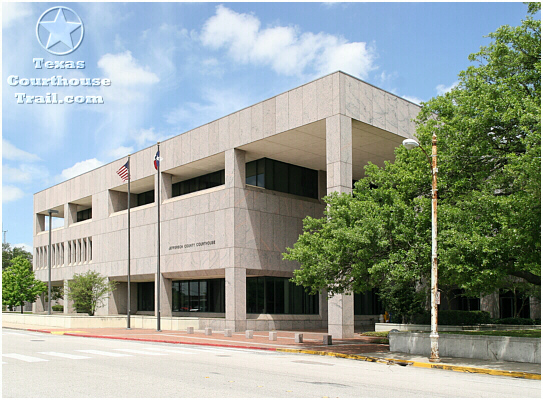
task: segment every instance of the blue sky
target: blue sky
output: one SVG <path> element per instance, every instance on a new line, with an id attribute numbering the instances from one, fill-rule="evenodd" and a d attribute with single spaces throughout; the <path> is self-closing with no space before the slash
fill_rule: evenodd
<path id="1" fill-rule="evenodd" d="M 31 248 L 33 227 L 33 194 L 55 184 L 168 138 L 334 71 L 341 70 L 414 102 L 425 101 L 442 93 L 456 83 L 458 73 L 469 65 L 467 56 L 489 42 L 484 36 L 503 25 L 518 25 L 527 12 L 523 3 L 469 3 L 2 3 L 2 222 L 9 243 Z M 36 39 L 36 22 L 48 8 L 60 5 L 73 9 L 83 21 L 85 33 L 81 46 L 71 54 L 60 56 L 49 54 Z M 112 85 L 98 87 L 36 88 L 7 85 L 8 77 L 14 75 L 24 78 L 49 78 L 55 74 L 70 78 L 109 78 Z M 103 95 L 104 104 L 17 104 L 15 93 L 43 95 L 47 92 L 78 96 Z M 47 61 L 64 60 L 85 61 L 85 69 L 73 70 L 34 69 L 33 58 L 42 58 Z"/>

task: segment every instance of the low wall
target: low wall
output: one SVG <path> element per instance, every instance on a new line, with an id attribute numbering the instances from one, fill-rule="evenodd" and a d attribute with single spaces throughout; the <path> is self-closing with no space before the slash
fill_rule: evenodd
<path id="1" fill-rule="evenodd" d="M 50 315 L 42 314 L 32 314 L 2 313 L 2 324 L 19 324 L 61 328 L 124 328 L 127 324 L 127 317 L 123 315 L 95 316 L 89 316 L 85 314 L 74 315 L 54 314 Z M 303 330 L 327 328 L 327 321 L 323 321 L 318 315 L 285 315 L 249 314 L 247 320 L 247 329 L 258 331 L 277 330 Z M 161 316 L 161 330 L 185 330 L 188 326 L 201 330 L 208 328 L 219 331 L 225 330 L 226 324 L 225 317 L 198 317 L 194 316 L 188 317 L 167 317 Z M 157 321 L 155 315 L 132 315 L 130 322 L 131 328 L 156 329 Z"/>
<path id="2" fill-rule="evenodd" d="M 127 317 L 122 315 L 108 316 L 69 315 L 55 314 L 50 315 L 34 314 L 28 314 L 2 313 L 2 324 L 16 324 L 33 325 L 58 328 L 124 328 L 127 324 Z M 207 327 L 218 330 L 224 330 L 226 321 L 222 318 L 173 317 L 161 317 L 161 329 L 168 330 L 184 330 L 188 327 L 193 327 L 196 329 L 203 329 Z M 155 316 L 140 315 L 133 315 L 130 319 L 131 328 L 155 329 L 157 325 L 157 321 Z"/>
<path id="3" fill-rule="evenodd" d="M 459 331 L 482 330 L 516 330 L 537 329 L 541 329 L 541 325 L 523 325 L 489 324 L 484 325 L 464 326 L 438 325 L 438 331 Z M 431 329 L 430 325 L 416 324 L 407 324 L 385 323 L 375 323 L 375 331 L 378 332 L 389 331 L 393 329 L 400 331 L 415 331 L 430 332 Z"/>
<path id="4" fill-rule="evenodd" d="M 541 338 L 527 338 L 496 336 L 442 334 L 438 338 L 440 357 L 457 357 L 499 361 L 511 361 L 541 364 Z M 389 333 L 390 351 L 395 351 L 426 356 L 430 357 L 430 334 L 426 333 L 396 332 Z"/>

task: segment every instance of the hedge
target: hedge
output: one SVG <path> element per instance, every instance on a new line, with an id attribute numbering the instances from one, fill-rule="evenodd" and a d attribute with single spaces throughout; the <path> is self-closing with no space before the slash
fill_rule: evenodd
<path id="1" fill-rule="evenodd" d="M 53 311 L 58 311 L 62 312 L 63 310 L 63 305 L 53 305 L 52 308 Z"/>
<path id="2" fill-rule="evenodd" d="M 495 319 L 493 322 L 496 324 L 519 325 L 535 325 L 536 321 L 532 319 L 528 318 L 519 318 L 509 317 L 511 318 Z"/>
<path id="3" fill-rule="evenodd" d="M 451 310 L 438 311 L 438 325 L 468 325 L 489 324 L 493 322 L 488 311 L 473 311 Z M 419 324 L 430 324 L 431 317 L 429 312 L 428 312 L 414 316 L 414 323 Z"/>

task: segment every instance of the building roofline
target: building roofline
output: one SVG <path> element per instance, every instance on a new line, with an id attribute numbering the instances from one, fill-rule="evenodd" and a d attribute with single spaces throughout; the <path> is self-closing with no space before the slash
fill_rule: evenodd
<path id="1" fill-rule="evenodd" d="M 408 102 L 418 107 L 422 107 L 420 105 L 388 91 L 378 87 L 352 75 L 339 70 L 333 72 L 314 79 L 310 81 L 260 101 L 220 117 L 211 121 L 188 130 L 182 133 L 163 140 L 161 143 L 164 143 L 184 134 L 210 124 L 254 106 L 258 104 L 263 103 L 290 91 L 295 90 L 332 75 L 337 74 L 343 74 L 366 84 L 381 91 L 385 92 L 404 101 Z M 129 155 L 128 153 L 127 155 L 95 168 L 46 188 L 34 193 L 34 196 L 42 192 L 69 181 L 87 174 L 121 160 Z M 154 144 L 129 154 L 132 155 L 148 149 L 156 145 Z"/>

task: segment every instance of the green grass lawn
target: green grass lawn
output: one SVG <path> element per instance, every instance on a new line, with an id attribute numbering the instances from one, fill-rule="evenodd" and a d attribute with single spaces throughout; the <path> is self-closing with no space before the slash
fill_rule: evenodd
<path id="1" fill-rule="evenodd" d="M 378 337 L 382 337 L 386 338 L 387 337 L 389 332 L 388 331 L 378 332 L 370 331 L 372 332 L 368 332 L 358 333 L 363 336 Z"/>
<path id="2" fill-rule="evenodd" d="M 509 330 L 505 331 L 501 330 L 502 331 L 498 330 L 494 331 L 475 331 L 439 332 L 441 334 L 451 334 L 474 335 L 499 336 L 519 337 L 536 338 L 541 338 L 541 330 Z"/>
<path id="3" fill-rule="evenodd" d="M 495 331 L 439 331 L 439 334 L 452 334 L 473 335 L 502 336 L 517 337 L 540 338 L 541 336 L 541 330 L 509 330 L 505 331 L 501 330 L 497 330 Z M 387 338 L 389 331 L 385 331 L 383 332 L 364 332 L 359 335 L 366 336 L 383 338 Z"/>

